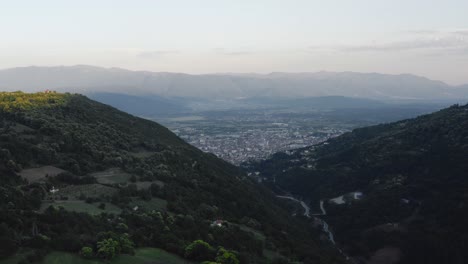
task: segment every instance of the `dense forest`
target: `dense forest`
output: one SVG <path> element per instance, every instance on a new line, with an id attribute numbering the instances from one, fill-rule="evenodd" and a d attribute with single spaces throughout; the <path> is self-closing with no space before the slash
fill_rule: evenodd
<path id="1" fill-rule="evenodd" d="M 160 248 L 194 262 L 233 263 L 342 263 L 343 259 L 329 243 L 320 239 L 320 231 L 305 219 L 290 217 L 289 206 L 277 199 L 270 190 L 257 184 L 236 167 L 190 146 L 163 127 L 153 122 L 133 116 L 75 94 L 48 92 L 29 94 L 20 92 L 0 93 L 0 256 L 4 260 L 20 252 L 28 252 L 18 261 L 22 263 L 39 262 L 51 252 L 64 251 L 80 255 L 83 259 L 110 260 L 122 254 L 134 254 L 135 250 L 142 247 Z"/>
<path id="2" fill-rule="evenodd" d="M 276 154 L 264 161 L 245 163 L 244 167 L 249 171 L 260 173 L 260 177 L 268 179 L 265 184 L 278 192 L 286 190 L 308 202 L 313 206 L 318 205 L 320 200 L 324 200 L 328 214 L 323 217 L 330 224 L 340 247 L 357 260 L 366 261 L 383 252 L 389 252 L 401 263 L 465 263 L 468 258 L 468 211 L 466 207 L 468 203 L 468 105 L 463 106 L 455 105 L 449 108 L 413 119 L 358 129 L 318 145 L 296 150 Z M 349 199 L 349 193 L 362 192 L 362 199 Z"/>

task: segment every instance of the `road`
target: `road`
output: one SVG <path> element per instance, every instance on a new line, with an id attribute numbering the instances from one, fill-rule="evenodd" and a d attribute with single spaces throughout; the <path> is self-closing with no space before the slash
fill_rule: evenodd
<path id="1" fill-rule="evenodd" d="M 320 208 L 322 213 L 318 214 L 313 214 L 312 216 L 320 221 L 323 230 L 328 236 L 329 241 L 334 245 L 336 245 L 333 234 L 329 229 L 329 225 L 322 219 L 316 217 L 314 216 L 326 215 L 326 211 L 324 207 L 324 202 L 322 199 L 320 202 Z M 310 208 L 304 201 L 300 200 L 297 199 L 291 196 L 282 196 L 278 195 L 277 198 L 288 199 L 294 201 L 300 204 L 304 209 L 304 216 L 311 218 L 310 212 Z"/>
<path id="2" fill-rule="evenodd" d="M 289 199 L 294 201 L 300 203 L 301 205 L 304 209 L 304 216 L 310 218 L 310 207 L 303 201 L 297 199 L 291 196 L 280 196 L 278 195 L 277 197 L 285 199 Z"/>

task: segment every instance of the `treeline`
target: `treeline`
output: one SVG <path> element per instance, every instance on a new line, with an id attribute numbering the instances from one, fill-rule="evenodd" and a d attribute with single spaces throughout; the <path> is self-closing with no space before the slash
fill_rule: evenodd
<path id="1" fill-rule="evenodd" d="M 65 104 L 66 100 L 71 95 L 65 94 L 57 93 L 53 91 L 40 92 L 32 94 L 20 92 L 22 91 L 17 92 L 0 92 L 0 111 L 10 112 L 22 110 L 30 110 L 36 108 L 52 107 L 61 105 Z"/>

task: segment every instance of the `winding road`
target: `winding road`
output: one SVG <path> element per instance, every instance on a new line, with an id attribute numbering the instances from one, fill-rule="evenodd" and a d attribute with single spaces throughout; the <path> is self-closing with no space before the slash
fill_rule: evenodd
<path id="1" fill-rule="evenodd" d="M 328 236 L 329 241 L 334 245 L 336 245 L 333 234 L 329 229 L 329 225 L 324 220 L 314 216 L 317 216 L 326 215 L 326 211 L 324 207 L 324 201 L 320 199 L 320 205 L 321 213 L 317 214 L 312 214 L 312 216 L 320 221 L 323 230 Z M 297 199 L 291 196 L 283 196 L 277 195 L 278 198 L 287 199 L 294 201 L 300 204 L 304 209 L 304 216 L 311 218 L 310 212 L 310 208 L 304 201 L 300 200 Z"/>
<path id="2" fill-rule="evenodd" d="M 293 200 L 294 201 L 301 204 L 301 205 L 304 209 L 304 216 L 310 218 L 310 207 L 303 201 L 297 199 L 291 196 L 283 196 L 277 195 L 277 197 L 285 199 Z"/>

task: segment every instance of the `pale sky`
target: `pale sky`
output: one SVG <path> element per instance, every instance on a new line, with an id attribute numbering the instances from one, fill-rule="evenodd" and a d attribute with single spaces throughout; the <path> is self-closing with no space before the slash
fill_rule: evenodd
<path id="1" fill-rule="evenodd" d="M 374 72 L 398 74 L 411 73 L 455 84 L 468 83 L 468 0 L 214 0 L 30 0 L 0 0 L 0 69 L 21 66 L 47 66 L 83 64 L 108 67 L 118 67 L 137 70 L 195 73 L 234 72 L 249 72 L 266 73 L 275 71 L 292 72 L 339 71 Z"/>

